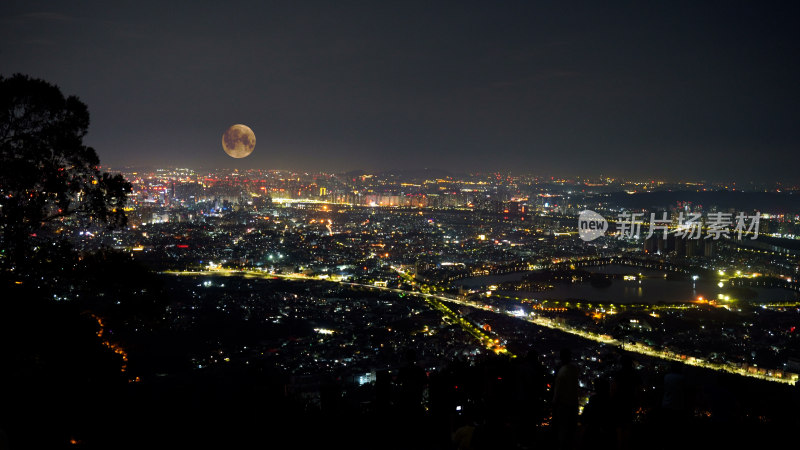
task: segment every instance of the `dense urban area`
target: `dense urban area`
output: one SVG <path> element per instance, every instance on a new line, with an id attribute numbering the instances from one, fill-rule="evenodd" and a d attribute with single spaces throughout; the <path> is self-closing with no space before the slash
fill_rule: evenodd
<path id="1" fill-rule="evenodd" d="M 142 277 L 141 285 L 93 316 L 98 338 L 114 356 L 122 377 L 133 387 L 162 389 L 196 379 L 241 380 L 241 371 L 269 374 L 271 396 L 306 414 L 348 411 L 351 416 L 376 418 L 381 409 L 406 417 L 399 422 L 407 426 L 430 427 L 420 436 L 448 442 L 446 430 L 485 423 L 484 438 L 497 443 L 498 436 L 517 444 L 545 441 L 552 416 L 549 406 L 561 349 L 568 348 L 580 369 L 580 411 L 585 411 L 599 380 L 611 378 L 627 364 L 638 374 L 635 420 L 641 432 L 654 424 L 661 411 L 664 375 L 677 371 L 692 375 L 693 398 L 685 405 L 695 427 L 737 423 L 726 421 L 735 403 L 737 419 L 760 427 L 781 424 L 795 394 L 800 370 L 797 326 L 800 321 L 799 247 L 800 207 L 793 190 L 781 186 L 556 179 L 492 174 L 451 175 L 443 171 L 326 174 L 284 171 L 122 169 L 132 186 L 125 209 L 127 226 L 114 229 L 74 226 L 66 219 L 51 230 L 88 257 L 99 248 L 110 264 L 121 259 L 124 273 L 96 274 L 98 281 L 106 277 Z M 427 381 L 418 383 L 422 396 L 418 404 L 430 420 L 413 425 L 402 421 L 408 418 L 403 413 L 409 367 L 422 367 Z M 609 230 L 595 240 L 582 239 L 578 216 L 587 209 L 608 218 Z M 77 284 L 53 290 L 57 303 L 105 294 L 103 284 Z M 141 302 L 159 293 L 162 308 L 153 306 L 157 323 L 140 320 L 126 312 L 126 302 Z M 697 214 L 696 236 L 681 236 L 683 215 Z M 711 236 L 711 217 L 727 214 L 731 222 Z M 736 230 L 737 213 L 751 220 L 745 230 Z M 653 219 L 672 217 L 653 233 Z M 52 235 L 37 236 L 43 249 L 52 241 Z"/>
<path id="2" fill-rule="evenodd" d="M 548 2 L 544 1 L 372 2 L 124 2 L 0 1 L 0 449 L 202 449 L 489 450 L 772 449 L 796 443 L 800 420 L 800 120 L 799 2 Z"/>

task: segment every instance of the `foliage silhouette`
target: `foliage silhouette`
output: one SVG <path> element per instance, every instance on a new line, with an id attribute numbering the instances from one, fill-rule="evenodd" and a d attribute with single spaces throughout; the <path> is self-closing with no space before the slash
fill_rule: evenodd
<path id="1" fill-rule="evenodd" d="M 63 225 L 101 223 L 112 227 L 124 225 L 126 221 L 124 208 L 131 186 L 122 176 L 101 172 L 98 157 L 94 149 L 83 144 L 89 126 L 89 114 L 87 106 L 74 96 L 64 96 L 58 87 L 45 81 L 16 73 L 9 78 L 0 77 L 0 216 L 2 263 L 8 269 L 24 263 L 31 246 L 31 239 L 41 234 L 58 233 Z"/>

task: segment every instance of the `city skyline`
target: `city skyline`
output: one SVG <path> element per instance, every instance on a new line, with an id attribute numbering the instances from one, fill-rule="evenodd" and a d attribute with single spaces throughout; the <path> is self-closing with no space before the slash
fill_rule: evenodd
<path id="1" fill-rule="evenodd" d="M 466 172 L 517 170 L 561 176 L 627 176 L 797 182 L 798 112 L 794 105 L 800 93 L 797 83 L 800 66 L 795 55 L 797 6 L 784 4 L 735 5 L 682 3 L 663 5 L 583 5 L 573 10 L 554 3 L 511 3 L 501 7 L 477 3 L 377 5 L 329 4 L 150 7 L 140 4 L 100 9 L 90 2 L 71 6 L 52 2 L 10 2 L 1 7 L 3 76 L 18 72 L 50 80 L 89 105 L 92 120 L 87 139 L 106 165 L 273 167 L 294 170 L 379 170 L 427 167 Z M 219 147 L 220 135 L 235 122 L 250 125 L 260 140 L 252 156 L 232 162 Z"/>
<path id="2" fill-rule="evenodd" d="M 271 447 L 288 441 L 293 448 L 404 449 L 761 448 L 792 441 L 800 421 L 800 119 L 799 3 L 467 1 L 342 2 L 127 2 L 8 0 L 0 4 L 0 361 L 0 450 L 15 448 Z"/>
<path id="3" fill-rule="evenodd" d="M 153 172 L 177 170 L 190 170 L 194 172 L 206 172 L 231 171 L 231 175 L 238 174 L 244 175 L 251 172 L 263 172 L 312 175 L 316 174 L 329 176 L 366 175 L 379 175 L 417 178 L 432 177 L 447 177 L 455 180 L 464 177 L 487 176 L 495 176 L 499 175 L 516 179 L 535 180 L 541 183 L 574 184 L 589 183 L 588 186 L 605 185 L 609 186 L 631 184 L 647 185 L 651 183 L 654 187 L 683 185 L 688 191 L 700 186 L 712 187 L 716 189 L 744 190 L 790 192 L 800 188 L 800 182 L 774 180 L 743 179 L 721 177 L 713 178 L 699 176 L 695 177 L 683 176 L 648 176 L 637 174 L 629 176 L 612 176 L 601 172 L 587 175 L 527 171 L 513 168 L 498 170 L 450 170 L 438 167 L 410 168 L 406 169 L 388 168 L 369 169 L 362 167 L 352 167 L 340 170 L 311 170 L 303 167 L 291 168 L 252 166 L 248 167 L 236 167 L 235 162 L 230 165 L 221 164 L 217 166 L 203 165 L 192 166 L 168 165 L 101 165 L 104 169 L 113 172 L 129 173 L 134 171 L 145 172 Z"/>

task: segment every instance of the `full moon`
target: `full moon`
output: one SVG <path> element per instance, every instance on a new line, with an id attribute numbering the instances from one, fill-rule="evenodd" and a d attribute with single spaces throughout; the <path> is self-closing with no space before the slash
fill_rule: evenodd
<path id="1" fill-rule="evenodd" d="M 248 126 L 240 124 L 236 124 L 228 128 L 222 137 L 222 145 L 225 152 L 230 156 L 234 158 L 244 158 L 251 154 L 254 149 L 256 142 L 255 134 Z"/>

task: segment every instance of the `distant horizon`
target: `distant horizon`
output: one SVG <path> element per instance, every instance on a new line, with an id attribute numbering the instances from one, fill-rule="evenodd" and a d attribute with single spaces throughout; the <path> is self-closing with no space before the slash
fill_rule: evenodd
<path id="1" fill-rule="evenodd" d="M 162 4 L 147 1 L 114 6 L 93 2 L 5 2 L 0 5 L 0 51 L 3 55 L 2 77 L 20 73 L 56 84 L 65 95 L 75 95 L 88 106 L 92 121 L 85 142 L 96 149 L 101 161 L 112 166 L 156 165 L 251 166 L 338 172 L 359 166 L 371 171 L 395 168 L 444 167 L 455 172 L 516 170 L 570 176 L 596 173 L 616 177 L 800 182 L 800 108 L 800 60 L 796 56 L 800 35 L 796 31 L 800 8 L 797 3 L 717 4 L 702 2 L 616 4 L 588 2 L 567 5 L 545 2 L 408 2 L 396 3 L 210 4 L 178 3 L 161 15 Z M 257 136 L 256 148 L 245 161 L 230 162 L 221 147 L 221 135 L 233 124 L 246 124 Z"/>
<path id="2" fill-rule="evenodd" d="M 632 176 L 624 177 L 601 174 L 597 175 L 580 175 L 546 174 L 520 171 L 516 170 L 452 170 L 434 167 L 428 168 L 389 168 L 379 169 L 357 168 L 335 171 L 269 167 L 243 167 L 172 165 L 108 165 L 100 163 L 104 171 L 116 172 L 136 170 L 141 171 L 173 170 L 184 169 L 195 171 L 217 171 L 226 170 L 246 172 L 251 171 L 286 172 L 338 176 L 360 172 L 366 175 L 388 174 L 393 172 L 408 176 L 418 176 L 425 172 L 438 172 L 447 176 L 475 176 L 499 174 L 514 177 L 526 177 L 548 179 L 555 182 L 568 181 L 605 181 L 610 178 L 615 182 L 684 184 L 695 183 L 701 183 L 711 185 L 725 184 L 738 185 L 765 185 L 785 186 L 785 189 L 800 189 L 800 182 L 796 182 L 776 180 L 769 181 L 720 179 L 716 180 L 695 178 L 684 178 L 678 179 L 662 177 L 645 176 L 637 177 Z"/>
<path id="3" fill-rule="evenodd" d="M 143 448 L 158 442 L 176 446 L 269 447 L 286 440 L 296 448 L 513 448 L 630 447 L 644 441 L 666 446 L 744 447 L 792 441 L 800 388 L 800 2 L 421 1 L 377 2 L 351 1 L 254 2 L 9 0 L 0 3 L 0 221 L 1 354 L 9 369 L 0 372 L 0 448 Z"/>

